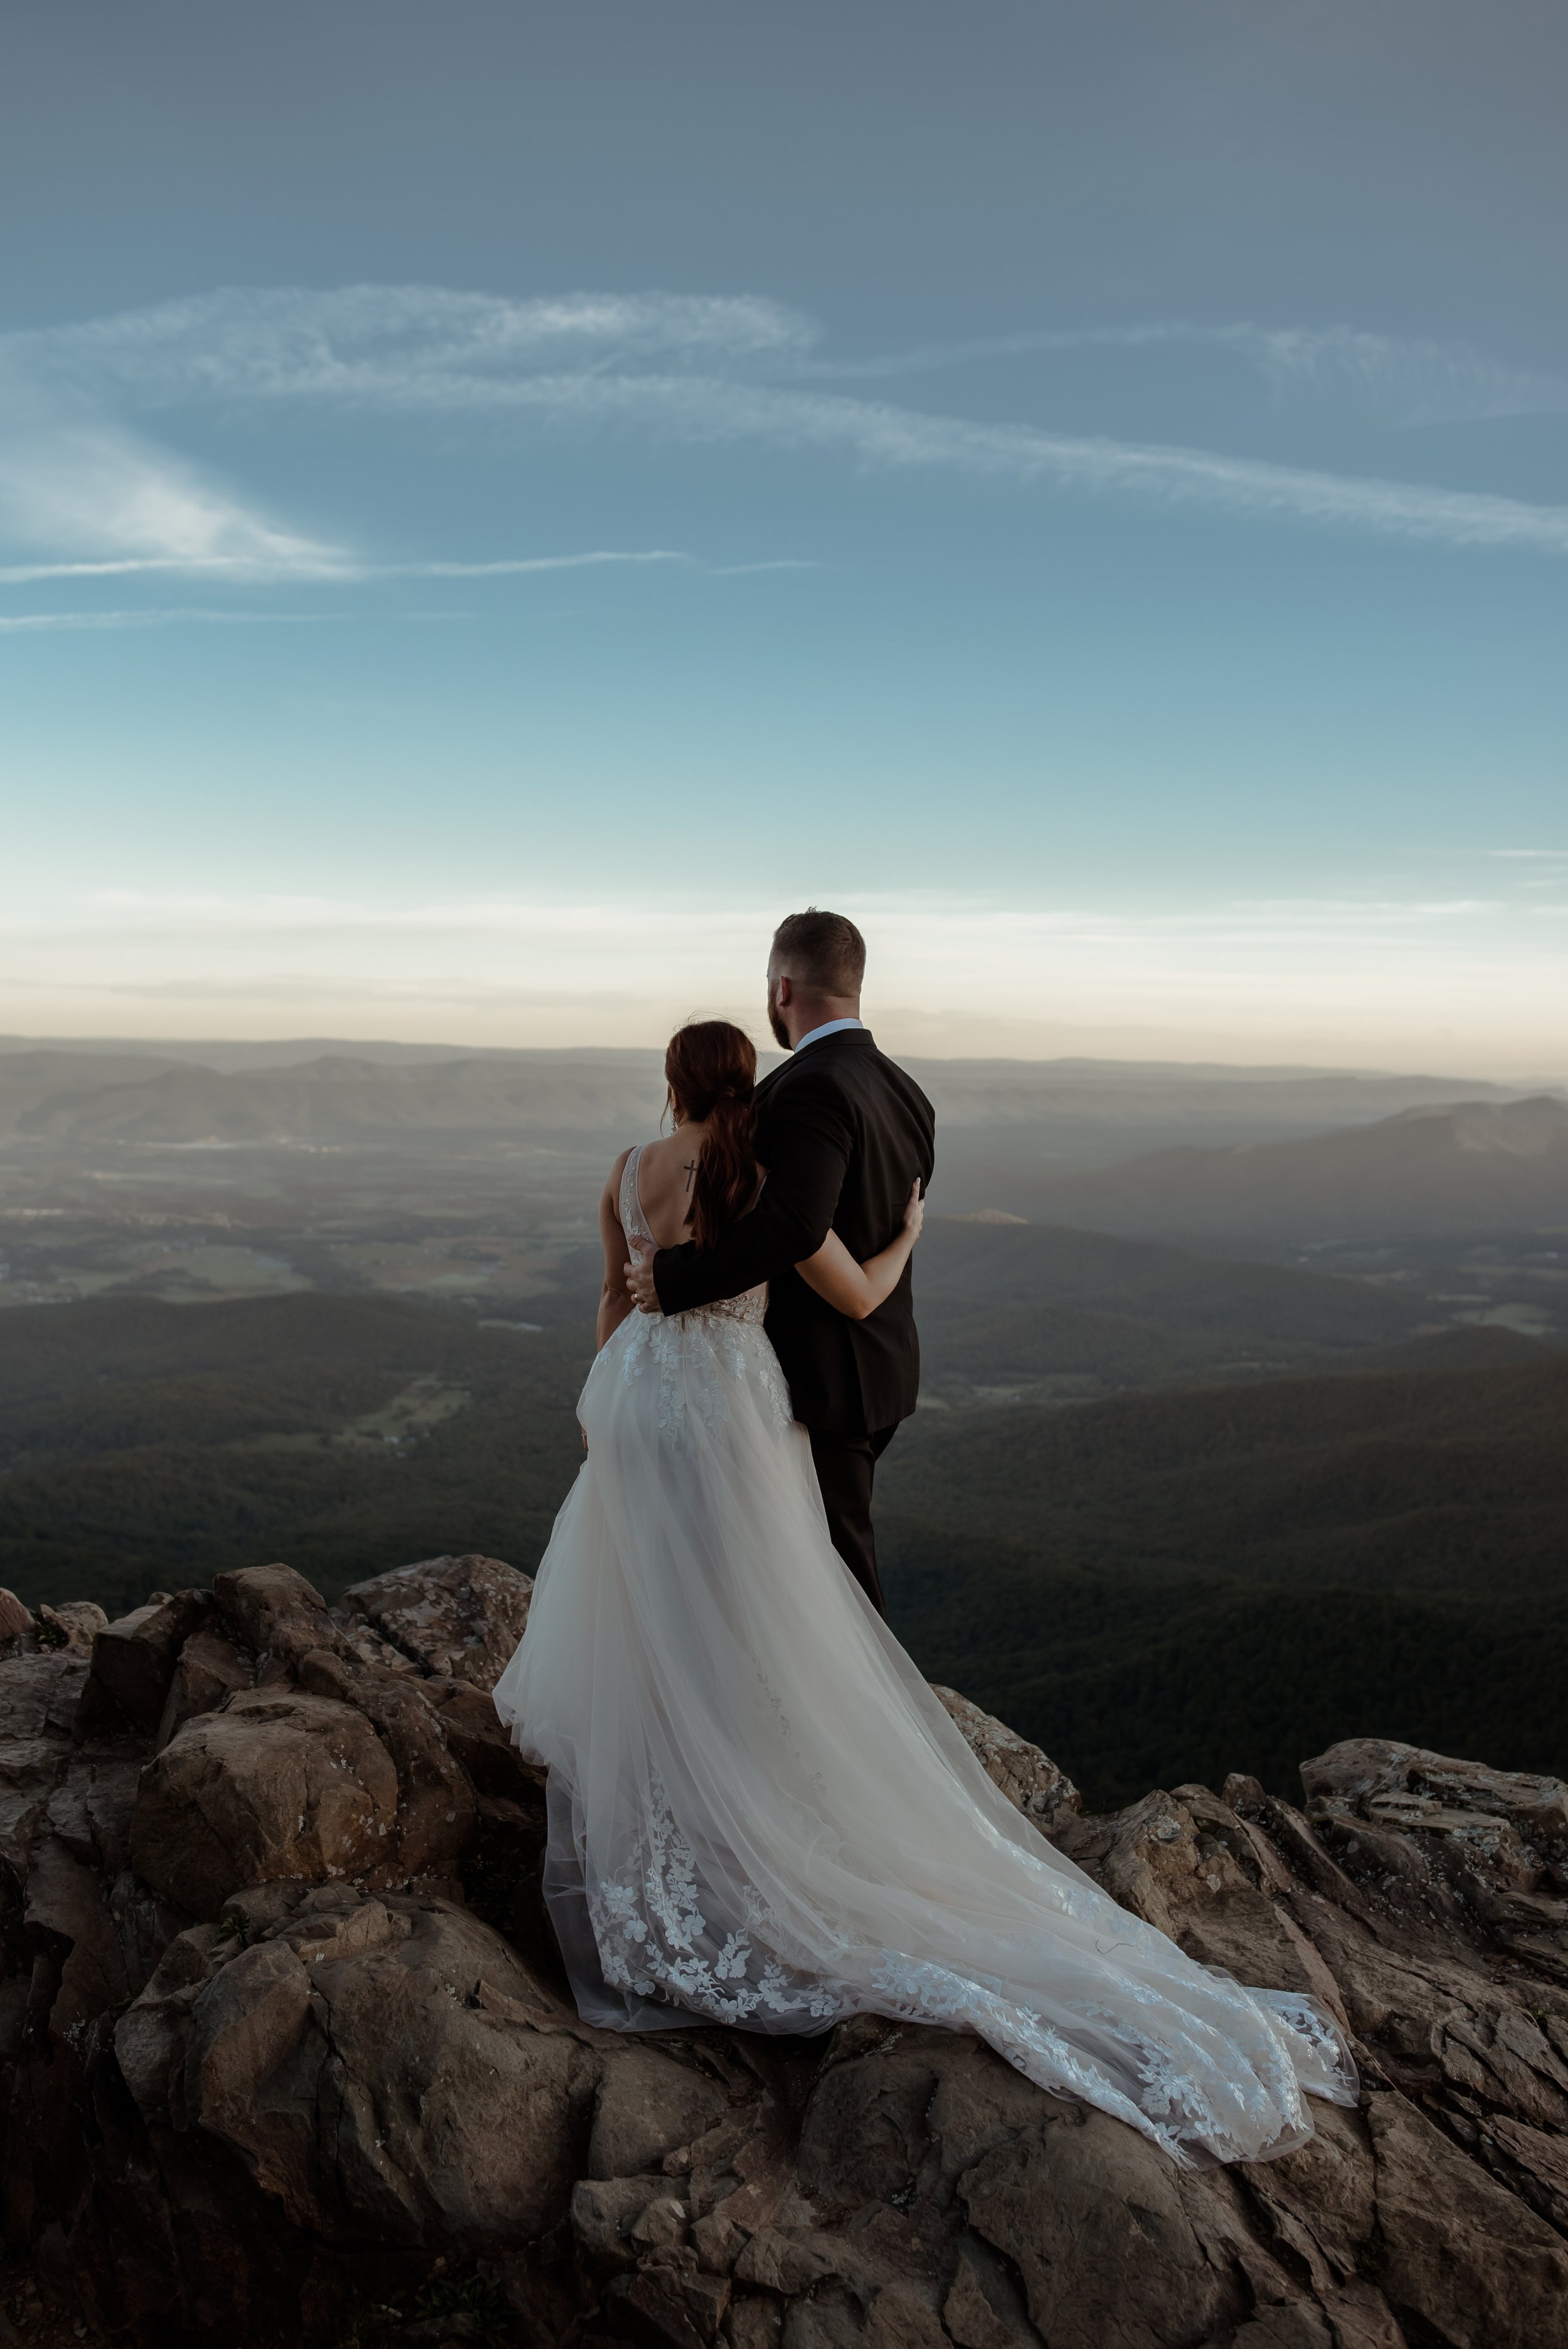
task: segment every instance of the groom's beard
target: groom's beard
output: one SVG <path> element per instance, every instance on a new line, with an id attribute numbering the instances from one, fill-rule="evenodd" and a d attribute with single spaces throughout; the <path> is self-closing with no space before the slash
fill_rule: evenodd
<path id="1" fill-rule="evenodd" d="M 779 1045 L 785 1050 L 791 1050 L 789 1033 L 778 1007 L 774 991 L 769 988 L 767 1001 L 767 1015 L 769 1025 Z"/>

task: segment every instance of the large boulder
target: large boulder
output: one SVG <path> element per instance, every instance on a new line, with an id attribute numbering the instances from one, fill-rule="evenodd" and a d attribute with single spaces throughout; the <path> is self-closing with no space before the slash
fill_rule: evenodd
<path id="1" fill-rule="evenodd" d="M 1310 1805 L 1326 1816 L 1351 1810 L 1404 1826 L 1424 1826 L 1440 1814 L 1506 1821 L 1551 1847 L 1568 1847 L 1568 1785 L 1559 1778 L 1505 1772 L 1397 1742 L 1362 1738 L 1344 1741 L 1301 1765 L 1300 1774 Z"/>
<path id="2" fill-rule="evenodd" d="M 30 1611 L 14 1592 L 0 1586 L 0 1657 L 33 1651 L 36 1645 L 36 1627 Z"/>
<path id="3" fill-rule="evenodd" d="M 192 1588 L 139 1609 L 98 1630 L 92 1641 L 92 1679 L 97 1687 L 136 1729 L 150 1733 L 157 1729 L 181 1651 L 212 1609 L 211 1594 Z"/>
<path id="4" fill-rule="evenodd" d="M 201 2131 L 228 2147 L 291 2222 L 326 2238 L 428 2244 L 434 2256 L 501 2255 L 564 2219 L 577 2161 L 590 2129 L 598 2074 L 593 2039 L 500 1937 L 458 1905 L 336 1885 L 273 1897 L 240 1895 L 216 1920 L 177 1938 L 145 1991 L 115 2023 L 114 2044 L 120 2071 L 148 2126 Z"/>
<path id="5" fill-rule="evenodd" d="M 284 1564 L 273 1565 L 222 1572 L 214 1578 L 213 1592 L 220 1625 L 233 1642 L 255 1660 L 259 1677 L 288 1677 L 306 1653 L 339 1646 L 341 1638 L 320 1594 L 301 1576 Z"/>
<path id="6" fill-rule="evenodd" d="M 398 1791 L 397 1766 L 368 1720 L 354 1706 L 300 1691 L 277 1688 L 241 1691 L 220 1712 L 191 1719 L 148 1767 L 141 1781 L 131 1833 L 132 1857 L 142 1882 L 198 1918 L 214 1919 L 230 1895 L 250 1885 L 276 1879 L 320 1882 L 365 1875 L 396 1849 Z"/>
<path id="7" fill-rule="evenodd" d="M 1351 1873 L 1433 1916 L 1568 1984 L 1568 1786 L 1562 1779 L 1501 1771 L 1389 1741 L 1357 1739 L 1344 1742 L 1301 1765 L 1310 1816 L 1325 1841 Z"/>
<path id="8" fill-rule="evenodd" d="M 89 1651 L 98 1632 L 107 1626 L 108 1619 L 104 1609 L 96 1601 L 67 1601 L 57 1608 L 46 1602 L 38 1607 L 36 1635 L 38 1646 L 53 1649 L 64 1647 L 75 1652 Z"/>
<path id="9" fill-rule="evenodd" d="M 203 1627 L 192 1631 L 181 1647 L 169 1680 L 156 1733 L 156 1744 L 160 1750 L 189 1719 L 221 1709 L 230 1695 L 254 1683 L 257 1669 L 254 1658 L 218 1630 Z"/>
<path id="10" fill-rule="evenodd" d="M 375 1640 L 365 1651 L 373 1661 L 395 1662 L 435 1676 L 469 1682 L 486 1692 L 492 1689 L 523 1634 L 532 1591 L 531 1578 L 500 1561 L 480 1555 L 437 1557 L 393 1570 L 349 1588 L 335 1612 L 356 1643 Z"/>

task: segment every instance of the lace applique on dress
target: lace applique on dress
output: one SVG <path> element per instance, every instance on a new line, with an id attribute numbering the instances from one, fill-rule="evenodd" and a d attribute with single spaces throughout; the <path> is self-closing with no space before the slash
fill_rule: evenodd
<path id="1" fill-rule="evenodd" d="M 1136 2127 L 1178 2161 L 1252 2157 L 1255 2147 L 1218 2128 L 1198 2065 L 1182 2063 L 1180 2043 L 1140 2032 L 1128 2013 L 1089 2002 L 1077 2019 L 1106 2027 L 1138 2088 L 1136 2098 L 1118 2086 L 1110 2074 L 1038 2012 L 1009 1996 L 1005 1984 L 889 1950 L 838 1947 L 842 1973 L 792 1963 L 787 1954 L 790 1936 L 755 1884 L 741 1882 L 722 1900 L 736 1920 L 709 1921 L 696 1854 L 675 1819 L 665 1787 L 653 1779 L 637 1834 L 616 1879 L 588 1890 L 588 1908 L 604 1982 L 640 1999 L 662 2001 L 725 2023 L 762 2027 L 765 2018 L 796 2016 L 810 2030 L 867 2010 L 910 2023 L 975 2031 L 1040 2087 L 1091 2103 Z M 1285 2137 L 1308 2135 L 1296 2078 L 1254 2009 L 1253 2033 L 1245 2030 L 1250 1996 L 1236 1987 L 1236 2023 L 1254 2068 L 1249 2111 L 1266 2100 Z M 1305 2001 L 1279 1999 L 1274 2011 L 1288 2002 L 1334 2052 L 1333 2026 Z"/>
<path id="2" fill-rule="evenodd" d="M 634 1849 L 618 1880 L 588 1889 L 588 1908 L 604 1980 L 609 1985 L 644 1998 L 665 1997 L 725 2023 L 741 2023 L 763 2010 L 773 2015 L 799 2014 L 823 2024 L 851 2011 L 846 1986 L 794 1971 L 759 1938 L 778 1931 L 778 1922 L 755 1885 L 739 1888 L 744 1921 L 719 1935 L 698 1907 L 696 1857 L 676 1824 L 663 1784 L 652 1779 Z"/>
<path id="3" fill-rule="evenodd" d="M 621 1376 L 629 1381 L 652 1366 L 659 1381 L 657 1422 L 661 1438 L 677 1449 L 686 1434 L 688 1409 L 710 1430 L 727 1417 L 728 1392 L 748 1383 L 760 1392 L 779 1425 L 788 1424 L 791 1417 L 788 1392 L 773 1350 L 763 1330 L 768 1304 L 766 1283 L 738 1296 L 668 1316 L 634 1313 L 621 1326 Z M 649 1254 L 658 1247 L 641 1206 L 637 1174 L 643 1144 L 630 1151 L 622 1178 L 618 1203 L 622 1226 L 634 1252 Z"/>

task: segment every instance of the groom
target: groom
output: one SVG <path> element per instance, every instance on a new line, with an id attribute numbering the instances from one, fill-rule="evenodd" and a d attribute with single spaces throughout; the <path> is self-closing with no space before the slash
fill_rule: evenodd
<path id="1" fill-rule="evenodd" d="M 735 1296 L 765 1280 L 771 1284 L 766 1328 L 789 1381 L 795 1417 L 807 1426 L 833 1545 L 878 1611 L 886 1613 L 877 1567 L 871 1512 L 874 1464 L 915 1402 L 920 1374 L 910 1266 L 884 1303 L 861 1322 L 841 1316 L 799 1278 L 794 1266 L 814 1254 L 832 1227 L 858 1262 L 882 1249 L 897 1235 L 913 1179 L 928 1188 L 934 1164 L 934 1112 L 913 1081 L 879 1051 L 859 1015 L 866 948 L 857 927 L 842 916 L 812 908 L 786 917 L 775 933 L 768 970 L 768 1016 L 774 1036 L 793 1054 L 756 1090 L 755 1149 L 768 1176 L 759 1202 L 709 1250 L 686 1243 L 627 1269 L 627 1285 L 643 1311 L 670 1314 Z"/>

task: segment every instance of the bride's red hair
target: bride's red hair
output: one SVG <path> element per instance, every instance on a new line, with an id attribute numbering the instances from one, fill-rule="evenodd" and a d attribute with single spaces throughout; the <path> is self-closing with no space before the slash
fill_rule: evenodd
<path id="1" fill-rule="evenodd" d="M 671 1104 L 681 1119 L 707 1122 L 693 1185 L 691 1218 L 694 1237 L 700 1247 L 712 1247 L 728 1225 L 751 1206 L 758 1174 L 752 1147 L 753 1103 L 756 1071 L 756 1049 L 743 1031 L 726 1020 L 690 1022 L 671 1037 L 664 1066 Z"/>

